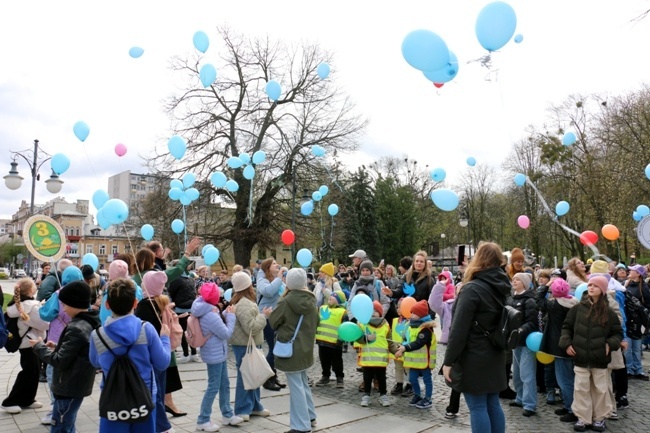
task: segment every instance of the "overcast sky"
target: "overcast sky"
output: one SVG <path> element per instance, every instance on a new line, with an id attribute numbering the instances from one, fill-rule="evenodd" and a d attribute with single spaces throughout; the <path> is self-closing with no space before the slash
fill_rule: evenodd
<path id="1" fill-rule="evenodd" d="M 49 154 L 66 153 L 72 165 L 64 175 L 63 195 L 69 202 L 90 197 L 96 189 L 106 189 L 108 176 L 126 170 L 144 172 L 141 158 L 165 143 L 170 134 L 168 117 L 162 112 L 162 101 L 178 90 L 182 83 L 167 69 L 170 56 L 193 54 L 192 36 L 198 29 L 207 32 L 211 42 L 205 61 L 215 60 L 221 47 L 215 28 L 224 24 L 247 35 L 266 35 L 287 41 L 313 40 L 335 54 L 331 75 L 349 94 L 370 122 L 358 158 L 348 158 L 367 162 L 384 155 L 409 156 L 424 165 L 446 168 L 451 185 L 467 168 L 466 157 L 499 167 L 528 124 L 543 124 L 548 105 L 560 103 L 571 93 L 617 94 L 638 88 L 648 75 L 648 48 L 650 20 L 631 21 L 650 6 L 647 0 L 614 2 L 579 0 L 509 0 L 518 16 L 517 32 L 525 38 L 519 45 L 511 42 L 493 56 L 493 70 L 498 70 L 498 79 L 484 80 L 489 71 L 473 61 L 487 53 L 476 40 L 474 25 L 479 11 L 488 0 L 390 2 L 335 0 L 324 2 L 289 0 L 227 2 L 214 0 L 185 2 L 65 1 L 4 2 L 0 15 L 0 168 L 3 176 L 9 171 L 10 151 L 31 148 L 36 137 Z M 406 33 L 421 28 L 439 33 L 459 58 L 460 70 L 455 80 L 438 90 L 402 58 L 400 47 Z M 19 171 L 26 180 L 17 192 L 0 185 L 0 217 L 10 217 L 23 199 L 29 201 L 31 177 L 24 161 L 20 160 Z M 84 144 L 76 139 L 71 128 L 78 119 L 86 122 L 92 131 Z M 41 181 L 36 187 L 37 204 L 52 198 Z M 128 51 L 131 46 L 140 46 L 146 51 L 140 59 L 129 58 Z M 117 142 L 127 145 L 128 154 L 119 159 L 113 151 Z M 49 162 L 41 171 L 42 180 L 49 178 Z"/>

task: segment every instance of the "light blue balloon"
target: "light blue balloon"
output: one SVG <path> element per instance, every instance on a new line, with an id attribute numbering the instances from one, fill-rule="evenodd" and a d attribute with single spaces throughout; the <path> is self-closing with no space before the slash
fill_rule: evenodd
<path id="1" fill-rule="evenodd" d="M 184 206 L 188 206 L 190 205 L 192 200 L 190 198 L 185 191 L 184 191 L 179 199 L 179 202 Z"/>
<path id="2" fill-rule="evenodd" d="M 170 182 L 170 188 L 176 188 L 181 190 L 181 192 L 184 188 L 184 186 L 181 180 L 177 179 L 172 179 Z"/>
<path id="3" fill-rule="evenodd" d="M 232 298 L 233 289 L 232 291 L 231 287 L 224 292 L 224 300 L 225 298 L 226 302 L 230 302 Z"/>
<path id="4" fill-rule="evenodd" d="M 448 189 L 438 189 L 431 192 L 431 198 L 434 204 L 440 209 L 444 211 L 452 211 L 457 208 L 459 202 L 459 198 L 457 194 L 453 191 Z"/>
<path id="5" fill-rule="evenodd" d="M 366 324 L 370 321 L 374 310 L 373 303 L 370 297 L 363 293 L 359 293 L 354 296 L 350 302 L 350 310 L 354 317 L 359 323 Z"/>
<path id="6" fill-rule="evenodd" d="M 526 177 L 524 174 L 520 173 L 519 173 L 515 175 L 514 180 L 515 184 L 518 186 L 523 186 L 526 182 Z"/>
<path id="7" fill-rule="evenodd" d="M 101 209 L 104 205 L 110 198 L 107 192 L 103 190 L 96 190 L 93 194 L 92 198 L 93 204 L 97 210 Z"/>
<path id="8" fill-rule="evenodd" d="M 226 182 L 225 187 L 229 192 L 234 192 L 238 191 L 239 187 L 238 183 L 234 180 L 231 179 Z"/>
<path id="9" fill-rule="evenodd" d="M 215 247 L 211 247 L 206 250 L 204 254 L 204 260 L 206 265 L 210 266 L 217 262 L 219 258 L 220 254 L 219 250 Z"/>
<path id="10" fill-rule="evenodd" d="M 565 201 L 561 201 L 556 204 L 556 213 L 558 216 L 562 216 L 568 213 L 570 209 L 570 204 Z"/>
<path id="11" fill-rule="evenodd" d="M 650 164 L 648 164 L 645 169 L 645 174 L 648 179 L 650 179 Z"/>
<path id="12" fill-rule="evenodd" d="M 234 157 L 230 157 L 227 161 L 227 165 L 231 168 L 236 169 L 241 167 L 245 164 L 244 163 L 239 157 L 233 156 Z"/>
<path id="13" fill-rule="evenodd" d="M 100 227 L 104 230 L 108 229 L 111 225 L 108 221 L 105 215 L 104 216 L 103 208 L 102 208 L 98 210 L 97 217 L 97 222 Z"/>
<path id="14" fill-rule="evenodd" d="M 260 151 L 257 151 L 253 154 L 252 159 L 253 164 L 260 164 L 264 162 L 266 158 L 266 155 L 264 151 L 258 150 Z"/>
<path id="15" fill-rule="evenodd" d="M 296 257 L 298 263 L 303 267 L 307 267 L 311 265 L 312 259 L 312 254 L 310 250 L 305 248 L 298 250 Z"/>
<path id="16" fill-rule="evenodd" d="M 211 244 L 209 244 L 205 245 L 202 249 L 201 255 L 205 255 L 205 253 L 209 248 L 213 248 L 215 247 Z"/>
<path id="17" fill-rule="evenodd" d="M 516 29 L 517 19 L 515 11 L 508 3 L 497 1 L 488 4 L 481 10 L 478 16 L 475 27 L 475 33 L 480 44 L 489 51 L 494 51 L 499 49 L 505 45 L 513 36 Z"/>
<path id="18" fill-rule="evenodd" d="M 328 194 L 329 190 L 328 186 L 324 185 L 321 185 L 318 190 L 322 197 L 324 197 Z"/>
<path id="19" fill-rule="evenodd" d="M 195 188 L 190 188 L 185 191 L 186 196 L 192 201 L 196 200 L 199 198 L 200 194 L 200 192 Z"/>
<path id="20" fill-rule="evenodd" d="M 179 161 L 184 155 L 186 151 L 187 147 L 185 140 L 181 136 L 175 135 L 169 139 L 168 144 L 168 148 L 171 155 Z"/>
<path id="21" fill-rule="evenodd" d="M 106 202 L 102 208 L 104 216 L 105 216 L 107 221 L 111 224 L 120 224 L 124 222 L 128 217 L 129 213 L 129 209 L 125 202 L 119 199 L 111 199 Z"/>
<path id="22" fill-rule="evenodd" d="M 640 221 L 643 217 L 639 215 L 637 211 L 634 211 L 632 215 L 634 221 Z"/>
<path id="23" fill-rule="evenodd" d="M 423 71 L 433 71 L 441 69 L 449 63 L 449 50 L 444 40 L 438 35 L 431 31 L 422 29 L 410 32 L 403 40 L 401 48 L 402 54 L 407 63 L 416 69 Z"/>
<path id="24" fill-rule="evenodd" d="M 73 131 L 76 137 L 82 142 L 84 142 L 87 138 L 90 132 L 89 127 L 86 123 L 82 121 L 79 121 L 75 123 L 73 127 Z"/>
<path id="25" fill-rule="evenodd" d="M 524 38 L 523 39 L 523 35 L 519 34 L 516 34 L 514 38 L 514 42 L 518 44 L 522 42 Z"/>
<path id="26" fill-rule="evenodd" d="M 322 79 L 326 79 L 329 76 L 330 72 L 330 66 L 326 63 L 324 62 L 319 64 L 317 68 L 317 72 L 318 76 Z"/>
<path id="27" fill-rule="evenodd" d="M 543 334 L 542 332 L 536 331 L 531 333 L 527 336 L 526 340 L 526 344 L 527 348 L 533 352 L 539 352 L 541 345 Z"/>
<path id="28" fill-rule="evenodd" d="M 313 212 L 314 206 L 312 201 L 307 201 L 301 205 L 301 214 L 305 216 L 308 216 Z"/>
<path id="29" fill-rule="evenodd" d="M 450 59 L 448 64 L 442 68 L 438 70 L 428 71 L 423 71 L 424 76 L 434 83 L 445 83 L 450 81 L 454 79 L 458 73 L 459 67 L 458 59 L 454 53 L 450 51 L 449 54 Z"/>
<path id="30" fill-rule="evenodd" d="M 192 173 L 185 173 L 182 178 L 182 183 L 184 188 L 189 188 L 193 186 L 196 180 L 196 176 Z"/>
<path id="31" fill-rule="evenodd" d="M 180 199 L 183 193 L 182 189 L 178 188 L 170 188 L 169 192 L 168 193 L 169 198 L 175 201 Z"/>
<path id="32" fill-rule="evenodd" d="M 174 219 L 171 224 L 171 228 L 174 233 L 179 234 L 184 231 L 185 225 L 183 221 L 179 219 Z"/>
<path id="33" fill-rule="evenodd" d="M 322 146 L 318 145 L 313 145 L 311 149 L 313 155 L 317 157 L 322 157 L 324 156 L 326 152 L 324 148 Z"/>
<path id="34" fill-rule="evenodd" d="M 581 300 L 584 293 L 586 292 L 588 288 L 588 284 L 586 283 L 581 283 L 576 289 L 574 295 L 574 297 L 578 299 L 579 301 Z"/>
<path id="35" fill-rule="evenodd" d="M 330 204 L 328 207 L 328 212 L 330 216 L 334 216 L 338 214 L 339 210 L 339 209 L 338 205 L 334 204 Z"/>
<path id="36" fill-rule="evenodd" d="M 477 162 L 475 158 L 473 157 L 468 157 L 466 161 L 467 164 L 472 167 L 476 165 Z"/>
<path id="37" fill-rule="evenodd" d="M 271 80 L 266 84 L 265 89 L 267 95 L 272 101 L 276 101 L 280 98 L 282 90 L 280 85 L 277 81 L 273 80 Z"/>
<path id="38" fill-rule="evenodd" d="M 577 138 L 574 132 L 569 132 L 565 133 L 562 139 L 562 144 L 565 146 L 569 146 L 574 144 L 577 140 Z"/>
<path id="39" fill-rule="evenodd" d="M 244 179 L 251 180 L 254 178 L 255 174 L 255 170 L 253 166 L 252 165 L 248 165 L 244 168 L 243 173 Z"/>
<path id="40" fill-rule="evenodd" d="M 209 39 L 206 33 L 202 31 L 198 31 L 194 34 L 193 39 L 193 44 L 196 49 L 201 52 L 204 53 L 206 52 L 209 46 Z"/>
<path id="41" fill-rule="evenodd" d="M 67 171 L 70 165 L 70 161 L 68 157 L 61 153 L 57 153 L 51 157 L 50 162 L 52 170 L 58 175 L 60 175 Z"/>
<path id="42" fill-rule="evenodd" d="M 211 175 L 211 181 L 212 185 L 216 188 L 222 188 L 226 185 L 227 179 L 226 175 L 222 172 L 218 171 Z"/>
<path id="43" fill-rule="evenodd" d="M 144 49 L 140 47 L 136 46 L 133 47 L 129 49 L 129 56 L 135 59 L 136 59 L 142 56 L 144 52 Z"/>
<path id="44" fill-rule="evenodd" d="M 433 170 L 430 172 L 431 179 L 437 182 L 441 182 L 445 179 L 446 175 L 446 171 L 442 168 L 437 168 Z"/>
<path id="45" fill-rule="evenodd" d="M 210 87 L 216 80 L 217 76 L 217 71 L 215 67 L 211 64 L 206 64 L 201 67 L 199 73 L 199 77 L 202 84 L 204 88 Z"/>
<path id="46" fill-rule="evenodd" d="M 237 156 L 242 160 L 244 164 L 248 164 L 251 162 L 251 158 L 249 154 L 247 153 L 241 153 L 241 154 Z"/>
<path id="47" fill-rule="evenodd" d="M 316 191 L 312 193 L 312 199 L 316 202 L 320 201 L 322 198 L 322 196 L 319 191 Z"/>
<path id="48" fill-rule="evenodd" d="M 154 229 L 152 225 L 148 224 L 144 224 L 141 228 L 141 234 L 144 240 L 148 241 L 152 239 L 154 235 Z"/>
<path id="49" fill-rule="evenodd" d="M 646 205 L 639 205 L 636 210 L 636 211 L 641 218 L 643 218 L 648 215 L 650 214 L 650 208 Z"/>
<path id="50" fill-rule="evenodd" d="M 82 261 L 82 265 L 90 265 L 93 269 L 95 272 L 99 267 L 99 262 L 98 258 L 95 254 L 91 253 L 87 253 L 83 256 Z"/>

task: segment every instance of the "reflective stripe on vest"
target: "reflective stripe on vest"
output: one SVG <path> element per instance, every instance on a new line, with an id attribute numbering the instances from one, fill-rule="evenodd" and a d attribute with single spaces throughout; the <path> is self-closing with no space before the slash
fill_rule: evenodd
<path id="1" fill-rule="evenodd" d="M 404 353 L 404 368 L 424 369 L 428 368 L 432 369 L 435 368 L 436 362 L 436 350 L 437 344 L 435 335 L 432 331 L 432 337 L 431 344 L 429 348 L 425 345 L 419 349 L 414 351 L 409 351 Z M 416 340 L 418 335 L 423 328 L 422 326 L 417 328 L 410 328 L 408 342 L 413 342 Z"/>
<path id="2" fill-rule="evenodd" d="M 364 344 L 361 345 L 361 352 L 358 364 L 363 367 L 386 367 L 388 364 L 389 354 L 388 345 L 388 336 L 390 329 L 386 322 L 384 324 L 377 328 L 370 325 L 361 325 L 365 334 L 367 329 L 367 331 L 376 335 L 375 341 Z"/>
<path id="3" fill-rule="evenodd" d="M 316 340 L 334 344 L 336 344 L 338 340 L 338 330 L 342 322 L 345 309 L 343 308 L 331 308 L 327 306 L 322 306 L 319 313 L 322 317 L 322 312 L 329 313 L 329 318 L 320 320 L 316 332 Z"/>
<path id="4" fill-rule="evenodd" d="M 405 340 L 405 336 L 398 332 L 398 325 L 406 326 L 406 329 L 408 329 L 408 320 L 404 319 L 400 322 L 400 316 L 392 319 L 391 334 L 391 340 L 396 344 L 402 344 Z M 395 356 L 391 353 L 389 353 L 389 359 L 395 359 Z M 404 361 L 401 358 L 400 361 Z"/>

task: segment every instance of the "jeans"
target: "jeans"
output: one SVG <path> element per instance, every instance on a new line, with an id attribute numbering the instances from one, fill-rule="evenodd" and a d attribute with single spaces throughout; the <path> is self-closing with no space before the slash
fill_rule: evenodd
<path id="1" fill-rule="evenodd" d="M 563 407 L 570 412 L 572 412 L 571 406 L 573 402 L 575 377 L 573 360 L 569 358 L 556 357 L 554 362 L 555 366 L 555 375 L 560 388 L 563 401 Z"/>
<path id="2" fill-rule="evenodd" d="M 252 390 L 246 390 L 244 387 L 242 376 L 239 369 L 243 358 L 246 354 L 247 346 L 232 345 L 232 349 L 236 360 L 237 374 L 235 396 L 235 414 L 240 415 L 249 415 L 254 411 L 262 411 L 264 408 L 261 402 L 260 388 Z"/>
<path id="3" fill-rule="evenodd" d="M 52 384 L 53 370 L 53 366 L 47 363 L 46 368 L 46 375 L 49 392 L 50 396 L 51 403 L 53 406 L 55 398 L 54 395 L 51 390 Z"/>
<path id="4" fill-rule="evenodd" d="M 465 400 L 470 413 L 471 433 L 505 433 L 505 417 L 499 402 L 498 393 L 484 394 L 476 394 L 464 393 Z"/>
<path id="5" fill-rule="evenodd" d="M 269 350 L 267 354 L 266 359 L 270 367 L 275 371 L 273 350 L 275 345 L 275 332 L 271 326 L 267 318 L 267 323 L 263 331 L 264 340 L 268 343 Z"/>
<path id="6" fill-rule="evenodd" d="M 627 340 L 629 344 L 628 350 L 624 351 L 625 358 L 625 362 L 627 366 L 627 370 L 628 374 L 635 375 L 644 374 L 644 373 L 641 361 L 641 351 L 642 339 L 627 339 Z"/>
<path id="7" fill-rule="evenodd" d="M 84 398 L 82 397 L 73 398 L 67 397 L 55 397 L 52 415 L 52 424 L 50 433 L 75 433 L 75 424 L 78 412 Z"/>
<path id="8" fill-rule="evenodd" d="M 311 431 L 311 420 L 316 419 L 315 408 L 310 387 L 308 381 L 307 370 L 293 372 L 285 372 L 290 393 L 290 427 L 295 430 L 302 431 Z"/>
<path id="9" fill-rule="evenodd" d="M 166 370 L 154 370 L 154 375 L 157 391 L 154 397 L 155 409 L 155 420 L 156 432 L 164 432 L 172 428 L 166 414 L 164 398 L 165 397 L 166 381 Z"/>
<path id="10" fill-rule="evenodd" d="M 230 405 L 230 389 L 228 375 L 227 364 L 225 360 L 224 362 L 213 364 L 207 364 L 207 370 L 208 376 L 207 387 L 203 397 L 197 423 L 202 424 L 210 422 L 210 418 L 215 397 L 219 394 L 219 404 L 222 416 L 230 419 L 233 415 L 233 411 Z"/>
<path id="11" fill-rule="evenodd" d="M 513 381 L 516 393 L 516 402 L 522 404 L 525 410 L 536 411 L 537 400 L 536 377 L 536 361 L 535 353 L 530 350 L 525 346 L 518 346 L 513 351 Z"/>
<path id="12" fill-rule="evenodd" d="M 420 369 L 410 368 L 409 375 L 409 382 L 411 383 L 413 391 L 415 396 L 421 396 L 421 391 L 419 383 L 419 377 L 422 376 L 425 387 L 425 398 L 431 399 L 433 391 L 432 373 L 430 368 Z"/>

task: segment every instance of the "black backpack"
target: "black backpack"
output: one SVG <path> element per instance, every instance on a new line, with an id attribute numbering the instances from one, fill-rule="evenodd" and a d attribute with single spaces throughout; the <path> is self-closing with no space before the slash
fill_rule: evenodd
<path id="1" fill-rule="evenodd" d="M 520 311 L 513 307 L 502 303 L 495 295 L 491 289 L 484 284 L 480 283 L 479 285 L 484 288 L 496 299 L 498 304 L 502 306 L 501 315 L 495 328 L 490 331 L 476 321 L 473 322 L 473 325 L 482 332 L 495 347 L 504 350 L 513 350 L 517 345 L 521 327 L 523 320 L 523 315 Z M 478 283 L 478 280 L 473 280 L 472 283 Z"/>
<path id="2" fill-rule="evenodd" d="M 113 363 L 104 379 L 104 385 L 100 395 L 99 407 L 100 416 L 109 420 L 130 423 L 138 423 L 143 422 L 149 418 L 155 406 L 152 397 L 152 393 L 140 375 L 137 369 L 127 354 L 134 345 L 129 346 L 123 355 L 116 355 L 109 346 L 104 338 L 110 339 L 103 329 L 99 328 L 95 331 L 102 343 L 114 357 Z M 145 322 L 141 325 L 144 329 Z M 152 381 L 154 380 L 152 371 Z"/>
<path id="3" fill-rule="evenodd" d="M 4 345 L 4 347 L 8 353 L 13 353 L 18 351 L 23 339 L 25 335 L 31 331 L 32 327 L 29 327 L 25 333 L 21 336 L 19 332 L 18 323 L 19 317 L 10 318 L 5 311 L 3 319 L 6 325 L 6 333 L 7 339 Z"/>
<path id="4" fill-rule="evenodd" d="M 641 339 L 643 336 L 643 332 L 642 327 L 648 330 L 650 323 L 650 317 L 648 310 L 643 305 L 640 300 L 633 295 L 628 291 L 625 292 L 626 335 L 633 339 Z"/>

